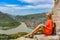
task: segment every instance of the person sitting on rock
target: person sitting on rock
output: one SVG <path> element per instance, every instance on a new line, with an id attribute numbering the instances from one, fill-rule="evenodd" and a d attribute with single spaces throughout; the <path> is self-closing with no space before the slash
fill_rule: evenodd
<path id="1" fill-rule="evenodd" d="M 48 13 L 46 14 L 46 18 L 47 18 L 46 24 L 44 25 L 44 24 L 40 24 L 30 33 L 29 34 L 25 35 L 25 37 L 29 37 L 37 33 L 37 32 L 41 32 L 42 31 L 43 34 L 45 34 L 45 35 L 51 35 L 53 33 L 53 25 L 54 25 L 54 23 L 52 19 L 52 14 L 51 13 Z M 41 29 L 41 28 L 43 28 Z M 43 30 L 42 30 L 43 29 Z"/>

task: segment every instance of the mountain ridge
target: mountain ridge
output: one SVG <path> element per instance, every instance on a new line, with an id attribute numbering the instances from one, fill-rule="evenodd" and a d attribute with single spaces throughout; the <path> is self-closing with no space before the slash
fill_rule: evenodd
<path id="1" fill-rule="evenodd" d="M 20 21 L 25 22 L 28 27 L 36 27 L 37 25 L 42 23 L 45 24 L 46 19 L 45 14 L 47 13 L 36 13 L 38 14 L 33 14 L 22 16 L 18 15 L 14 18 L 18 21 Z"/>

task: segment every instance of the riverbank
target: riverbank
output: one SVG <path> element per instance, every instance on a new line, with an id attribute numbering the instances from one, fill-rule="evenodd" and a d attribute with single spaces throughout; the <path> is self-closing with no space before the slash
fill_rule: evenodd
<path id="1" fill-rule="evenodd" d="M 20 25 L 16 28 L 11 29 L 7 30 L 0 30 L 0 34 L 5 34 L 10 35 L 11 34 L 15 34 L 19 32 L 27 32 L 28 33 L 32 31 L 32 29 L 27 28 L 27 25 L 23 22 L 21 22 L 21 25 Z"/>

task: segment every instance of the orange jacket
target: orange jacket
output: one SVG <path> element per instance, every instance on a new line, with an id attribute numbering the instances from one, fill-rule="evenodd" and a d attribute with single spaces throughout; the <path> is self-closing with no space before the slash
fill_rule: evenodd
<path id="1" fill-rule="evenodd" d="M 54 25 L 53 20 L 47 20 L 46 25 L 43 31 L 44 34 L 47 35 L 51 35 L 53 31 L 53 23 Z"/>

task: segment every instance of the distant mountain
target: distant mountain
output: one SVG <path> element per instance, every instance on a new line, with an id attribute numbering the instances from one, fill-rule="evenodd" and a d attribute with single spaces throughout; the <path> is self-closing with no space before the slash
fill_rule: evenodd
<path id="1" fill-rule="evenodd" d="M 19 15 L 16 16 L 10 15 L 6 13 L 4 13 L 0 11 L 0 26 L 12 26 L 10 25 L 14 24 L 12 25 L 20 24 L 15 22 L 25 22 L 28 28 L 29 27 L 36 27 L 37 25 L 42 23 L 45 24 L 46 19 L 45 14 L 47 13 L 40 13 L 27 15 L 22 16 L 21 14 L 21 16 Z M 15 24 L 15 23 L 16 23 L 17 24 Z"/>
<path id="2" fill-rule="evenodd" d="M 47 13 L 37 13 L 39 14 L 34 14 L 22 16 L 18 15 L 15 17 L 16 20 L 20 22 L 21 21 L 26 23 L 28 27 L 36 27 L 37 25 L 42 23 L 45 24 L 46 19 L 45 14 Z"/>
<path id="3" fill-rule="evenodd" d="M 0 22 L 5 22 L 10 21 L 8 22 L 16 21 L 11 17 L 13 16 L 6 13 L 0 12 Z"/>
<path id="4" fill-rule="evenodd" d="M 14 28 L 20 25 L 20 22 L 18 22 L 14 19 L 15 17 L 9 14 L 5 13 L 4 13 L 0 11 L 0 29 L 6 30 L 12 28 Z"/>

